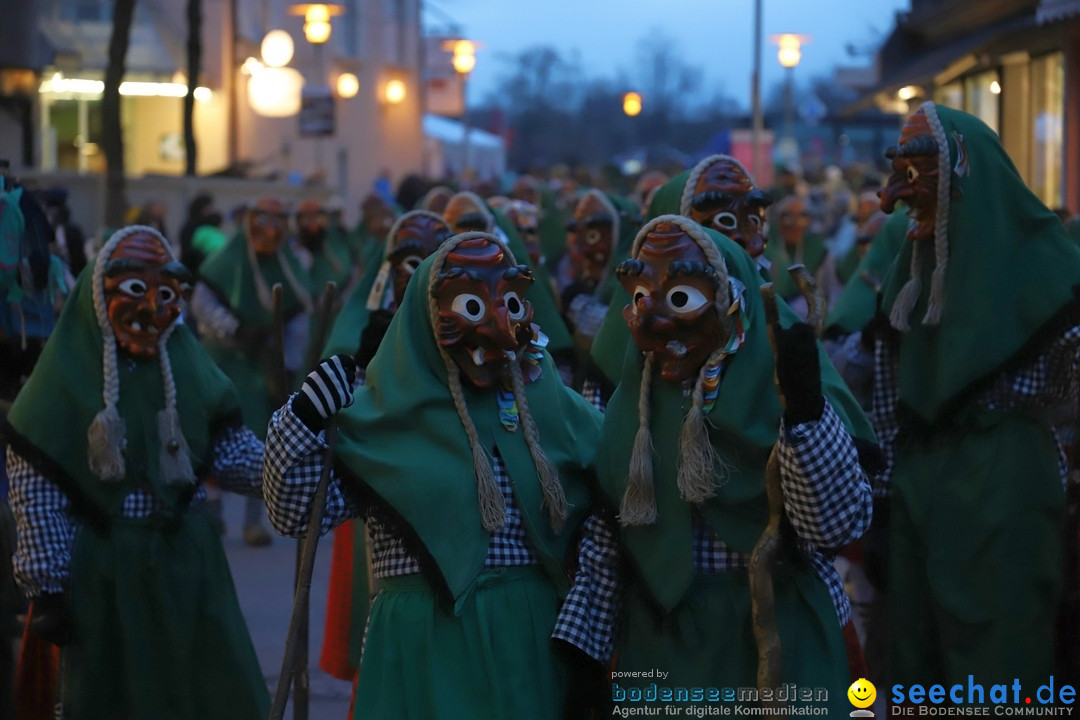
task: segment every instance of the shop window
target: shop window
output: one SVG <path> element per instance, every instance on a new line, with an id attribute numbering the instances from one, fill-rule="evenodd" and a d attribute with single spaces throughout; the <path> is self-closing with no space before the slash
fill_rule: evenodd
<path id="1" fill-rule="evenodd" d="M 996 132 L 1000 134 L 999 101 L 1001 91 L 1000 78 L 996 69 L 967 77 L 964 81 L 964 110 L 980 119 Z"/>
<path id="2" fill-rule="evenodd" d="M 1062 53 L 1054 53 L 1031 60 L 1032 153 L 1030 170 L 1031 188 L 1050 208 L 1062 203 L 1062 193 L 1064 138 L 1064 66 Z"/>

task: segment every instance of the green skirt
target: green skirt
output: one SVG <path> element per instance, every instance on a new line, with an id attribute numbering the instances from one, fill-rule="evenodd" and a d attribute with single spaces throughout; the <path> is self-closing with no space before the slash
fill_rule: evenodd
<path id="1" fill-rule="evenodd" d="M 696 705 L 756 705 L 750 692 L 741 694 L 744 700 L 738 702 L 739 688 L 756 689 L 757 648 L 753 633 L 749 581 L 746 570 L 735 570 L 716 574 L 697 576 L 683 601 L 668 615 L 660 620 L 633 588 L 627 595 L 613 681 L 623 692 L 631 688 L 648 689 L 651 684 L 672 689 L 676 697 L 678 688 L 716 689 L 712 700 L 689 703 Z M 811 570 L 779 571 L 774 581 L 777 620 L 782 648 L 782 683 L 790 691 L 790 683 L 813 692 L 809 706 L 828 707 L 830 716 L 847 715 L 852 709 L 845 695 L 850 682 L 845 645 L 836 612 L 825 584 Z M 666 702 L 615 702 L 616 706 L 681 705 L 670 700 Z M 725 688 L 736 692 L 736 700 L 722 699 Z M 654 673 L 641 677 L 619 676 L 624 672 Z"/>
<path id="2" fill-rule="evenodd" d="M 1058 451 L 1051 432 L 1036 422 L 1018 415 L 980 414 L 960 440 L 940 441 L 933 445 L 901 448 L 897 454 L 893 479 L 889 566 L 890 625 L 892 630 L 891 669 L 894 681 L 902 684 L 966 682 L 969 674 L 987 687 L 1019 678 L 1025 687 L 1044 682 L 1053 671 L 1054 625 L 1062 582 L 1062 530 L 1064 495 L 1058 465 Z"/>
<path id="3" fill-rule="evenodd" d="M 537 565 L 489 569 L 480 574 L 456 618 L 439 603 L 427 582 L 417 574 L 383 579 L 372 608 L 354 702 L 356 719 L 407 720 L 462 720 L 526 718 L 533 720 L 555 720 L 562 717 L 566 681 L 565 672 L 552 651 L 551 635 L 557 614 L 558 599 L 551 582 Z"/>
<path id="4" fill-rule="evenodd" d="M 84 720 L 265 720 L 269 712 L 269 694 L 239 605 L 220 539 L 209 517 L 201 510 L 190 510 L 175 528 L 167 529 L 149 520 L 115 518 L 106 537 L 85 529 L 80 530 L 73 546 L 70 593 L 78 643 L 64 650 L 62 689 L 68 719 Z"/>

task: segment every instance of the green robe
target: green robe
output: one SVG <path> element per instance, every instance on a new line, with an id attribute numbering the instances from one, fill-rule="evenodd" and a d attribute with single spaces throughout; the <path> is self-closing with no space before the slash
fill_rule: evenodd
<path id="1" fill-rule="evenodd" d="M 159 475 L 156 413 L 166 405 L 159 361 L 119 356 L 120 393 L 117 409 L 126 426 L 125 478 L 107 483 L 90 472 L 87 460 L 87 428 L 102 405 L 102 335 L 93 311 L 89 271 L 82 274 L 31 377 L 12 408 L 3 432 L 11 447 L 68 497 L 72 514 L 80 521 L 72 547 L 69 593 L 78 641 L 64 650 L 62 668 L 67 717 L 82 720 L 123 716 L 143 720 L 200 720 L 204 718 L 261 720 L 269 712 L 269 695 L 238 603 L 221 541 L 204 509 L 188 507 L 195 485 L 165 483 Z M 210 469 L 215 432 L 240 420 L 236 389 L 210 359 L 186 326 L 179 325 L 168 340 L 167 349 L 178 392 L 177 409 L 195 473 L 201 477 Z M 161 507 L 153 516 L 135 519 L 120 516 L 124 498 L 138 486 L 148 488 Z"/>
<path id="2" fill-rule="evenodd" d="M 871 242 L 870 246 L 828 314 L 826 321 L 827 333 L 845 335 L 862 330 L 877 312 L 877 291 L 867 281 L 879 284 L 883 282 L 903 242 L 908 225 L 907 216 L 901 212 L 896 212 L 888 220 Z"/>
<path id="3" fill-rule="evenodd" d="M 948 234 L 943 310 L 939 325 L 924 325 L 935 255 L 932 239 L 922 248 L 921 291 L 909 316 L 910 330 L 898 333 L 898 387 L 902 425 L 893 468 L 890 554 L 893 648 L 892 671 L 909 683 L 965 681 L 969 673 L 990 684 L 1017 677 L 1028 688 L 1052 673 L 1054 620 L 1061 583 L 1061 522 L 1064 503 L 1053 432 L 1038 408 L 985 410 L 977 402 L 1005 369 L 1026 367 L 1068 328 L 1080 322 L 1074 293 L 1080 288 L 1080 250 L 1068 237 L 1059 219 L 1029 191 L 993 130 L 971 115 L 936 105 L 948 146 L 939 149 L 952 200 L 941 207 Z M 912 242 L 905 239 L 883 289 L 882 311 L 888 316 L 911 272 Z"/>

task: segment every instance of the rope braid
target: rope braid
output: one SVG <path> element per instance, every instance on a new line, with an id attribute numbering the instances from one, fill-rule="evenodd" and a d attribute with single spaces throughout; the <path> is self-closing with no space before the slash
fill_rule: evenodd
<path id="1" fill-rule="evenodd" d="M 951 197 L 951 164 L 946 133 L 933 102 L 927 101 L 922 106 L 939 148 L 938 159 L 937 208 L 935 220 L 935 267 L 932 274 L 930 294 L 926 313 L 922 321 L 924 325 L 936 325 L 940 324 L 945 302 L 945 277 L 948 261 L 948 228 Z"/>
<path id="2" fill-rule="evenodd" d="M 690 172 L 681 194 L 679 215 L 690 217 L 691 203 L 698 180 L 708 167 L 720 161 L 727 161 L 738 167 L 747 178 L 751 178 L 745 167 L 736 159 L 730 155 L 716 154 L 707 157 L 697 163 Z"/>
<path id="3" fill-rule="evenodd" d="M 448 387 L 458 415 L 467 436 L 473 455 L 474 476 L 476 480 L 482 524 L 486 531 L 493 532 L 504 526 L 506 512 L 504 499 L 497 486 L 491 462 L 479 439 L 478 433 L 469 413 L 463 393 L 459 366 L 437 343 L 440 355 L 448 372 Z M 486 233 L 468 232 L 454 237 L 444 242 L 436 253 L 428 280 L 428 288 L 435 287 L 440 272 L 448 254 L 464 240 L 480 237 L 499 242 L 496 238 Z M 428 296 L 429 318 L 434 332 L 438 325 L 438 304 L 436 299 L 429 291 Z"/>
<path id="4" fill-rule="evenodd" d="M 159 464 L 162 480 L 168 484 L 192 484 L 197 481 L 191 463 L 188 444 L 183 434 L 177 407 L 177 395 L 176 386 L 166 345 L 178 324 L 174 321 L 161 335 L 158 344 L 158 356 L 164 386 L 165 406 L 157 415 L 159 446 Z"/>
<path id="5" fill-rule="evenodd" d="M 655 498 L 654 472 L 652 463 L 653 447 L 650 425 L 650 396 L 654 357 L 652 353 L 645 353 L 638 402 L 639 428 L 635 436 L 629 467 L 626 488 L 622 501 L 618 518 L 621 524 L 625 526 L 656 524 L 657 512 Z"/>
<path id="6" fill-rule="evenodd" d="M 700 503 L 714 496 L 718 478 L 722 480 L 727 474 L 726 468 L 716 452 L 708 435 L 704 410 L 704 383 L 707 368 L 718 361 L 732 331 L 732 321 L 728 313 L 731 303 L 731 290 L 725 261 L 713 242 L 700 226 L 687 218 L 675 215 L 661 215 L 645 224 L 636 236 L 631 255 L 637 258 L 648 234 L 662 223 L 674 224 L 693 239 L 721 278 L 713 300 L 724 331 L 721 342 L 700 369 L 694 385 L 691 408 L 684 420 L 679 439 L 679 458 L 677 482 L 681 497 L 688 502 Z M 653 479 L 649 400 L 654 359 L 652 353 L 647 353 L 641 382 L 638 408 L 639 428 L 634 443 L 625 493 L 619 520 L 625 525 L 655 523 L 656 515 Z"/>
<path id="7" fill-rule="evenodd" d="M 935 266 L 931 279 L 931 288 L 927 311 L 922 321 L 924 325 L 939 325 L 944 307 L 945 299 L 944 281 L 948 262 L 948 221 L 951 192 L 951 171 L 947 138 L 933 101 L 926 101 L 921 107 L 933 132 L 938 149 L 937 210 L 935 220 L 934 250 Z M 901 332 L 911 331 L 909 317 L 921 292 L 921 272 L 924 262 L 921 241 L 913 244 L 909 280 L 903 285 L 897 296 L 890 314 L 890 324 Z"/>
<path id="8" fill-rule="evenodd" d="M 546 456 L 540 443 L 538 430 L 529 410 L 523 377 L 519 361 L 515 360 L 510 363 L 514 397 L 517 405 L 525 440 L 535 465 L 543 496 L 543 505 L 547 509 L 550 525 L 556 534 L 560 533 L 567 517 L 568 509 L 565 494 L 559 478 L 557 469 Z"/>

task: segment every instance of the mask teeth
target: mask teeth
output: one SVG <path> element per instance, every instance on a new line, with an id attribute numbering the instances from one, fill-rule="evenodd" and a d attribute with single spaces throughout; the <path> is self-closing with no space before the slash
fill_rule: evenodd
<path id="1" fill-rule="evenodd" d="M 484 352 L 482 348 L 477 348 L 472 351 L 471 355 L 475 365 L 479 366 L 483 365 L 484 361 Z"/>
<path id="2" fill-rule="evenodd" d="M 157 327 L 156 327 L 152 325 L 147 327 L 147 329 L 150 334 L 156 335 L 160 333 L 160 332 Z"/>
<path id="3" fill-rule="evenodd" d="M 506 356 L 511 362 L 515 361 L 517 356 L 515 351 L 509 350 L 508 350 L 504 352 Z"/>
<path id="4" fill-rule="evenodd" d="M 140 325 L 142 324 L 137 321 L 136 321 L 131 324 L 132 329 L 138 332 L 142 331 L 142 326 Z"/>
<path id="5" fill-rule="evenodd" d="M 688 353 L 685 344 L 680 341 L 674 340 L 667 343 L 666 350 L 677 357 L 683 357 Z"/>

